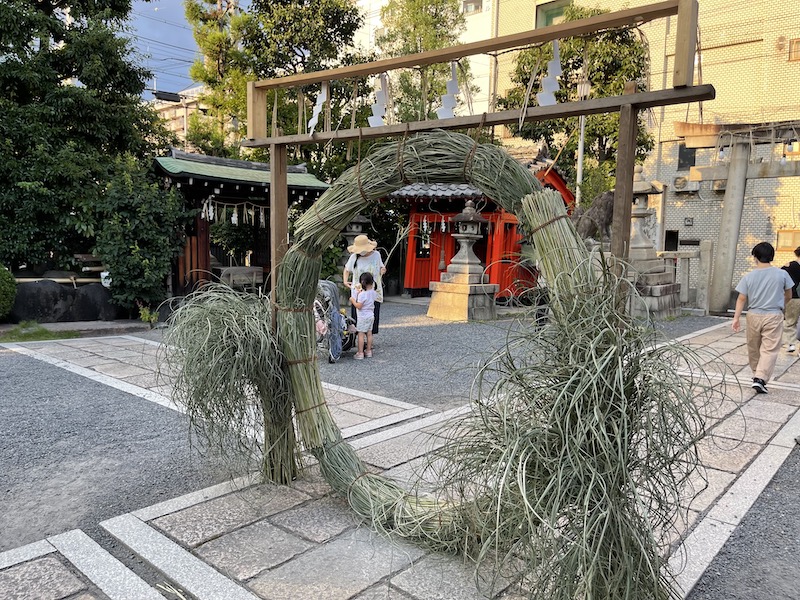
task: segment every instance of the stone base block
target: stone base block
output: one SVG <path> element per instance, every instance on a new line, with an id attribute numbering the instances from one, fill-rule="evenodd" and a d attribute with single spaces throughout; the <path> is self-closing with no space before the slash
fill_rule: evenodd
<path id="1" fill-rule="evenodd" d="M 643 297 L 631 303 L 630 310 L 633 317 L 642 317 L 649 316 L 656 320 L 662 320 L 667 318 L 680 316 L 682 311 L 678 293 L 668 294 L 669 295 Z"/>
<path id="2" fill-rule="evenodd" d="M 433 292 L 427 313 L 429 317 L 447 321 L 492 320 L 496 318 L 496 310 L 494 300 L 495 295 L 499 290 L 499 286 L 495 284 L 476 284 L 470 285 L 441 282 L 431 282 L 429 288 Z"/>

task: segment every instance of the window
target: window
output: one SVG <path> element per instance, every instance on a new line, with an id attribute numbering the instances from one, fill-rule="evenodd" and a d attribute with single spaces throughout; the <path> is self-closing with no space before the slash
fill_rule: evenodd
<path id="1" fill-rule="evenodd" d="M 798 247 L 800 247 L 800 230 L 778 230 L 776 248 L 777 251 L 788 251 L 793 252 Z"/>
<path id="2" fill-rule="evenodd" d="M 482 12 L 483 8 L 483 0 L 464 0 L 462 4 L 462 11 L 464 15 L 470 15 L 470 14 Z"/>
<path id="3" fill-rule="evenodd" d="M 789 41 L 789 46 L 788 61 L 800 61 L 800 38 L 796 38 Z"/>
<path id="4" fill-rule="evenodd" d="M 554 0 L 554 1 L 539 5 L 536 9 L 536 28 L 540 28 L 558 24 L 563 22 L 564 13 L 567 6 L 571 4 L 572 0 Z"/>
<path id="5" fill-rule="evenodd" d="M 689 168 L 696 165 L 696 148 L 687 148 L 685 144 L 681 143 L 678 147 L 678 170 L 689 170 Z"/>

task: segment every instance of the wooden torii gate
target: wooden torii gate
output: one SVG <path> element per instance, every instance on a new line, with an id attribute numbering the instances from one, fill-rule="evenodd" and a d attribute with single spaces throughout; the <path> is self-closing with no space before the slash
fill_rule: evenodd
<path id="1" fill-rule="evenodd" d="M 698 10 L 697 0 L 666 0 L 661 2 L 534 30 L 436 50 L 344 67 L 247 83 L 247 137 L 242 146 L 269 148 L 271 169 L 270 194 L 271 259 L 271 289 L 276 289 L 277 266 L 288 249 L 287 146 L 399 136 L 438 129 L 464 129 L 513 123 L 520 120 L 520 109 L 441 119 L 365 128 L 318 132 L 311 134 L 279 135 L 273 119 L 272 136 L 267 135 L 267 91 L 319 84 L 328 87 L 330 81 L 374 75 L 395 69 L 421 66 L 455 60 L 463 57 L 537 44 L 563 38 L 585 35 L 609 29 L 635 25 L 677 14 L 677 21 L 672 88 L 653 92 L 633 93 L 636 88 L 627 87 L 625 95 L 592 99 L 543 107 L 539 106 L 524 109 L 524 121 L 535 121 L 620 111 L 620 125 L 611 245 L 613 256 L 627 258 L 630 233 L 632 195 L 638 111 L 652 107 L 695 102 L 714 99 L 715 91 L 712 85 L 693 86 Z"/>

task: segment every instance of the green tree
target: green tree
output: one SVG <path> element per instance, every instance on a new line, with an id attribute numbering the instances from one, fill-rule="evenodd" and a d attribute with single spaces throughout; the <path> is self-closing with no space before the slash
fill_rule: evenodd
<path id="1" fill-rule="evenodd" d="M 188 23 L 192 26 L 196 43 L 203 56 L 192 65 L 189 74 L 193 81 L 203 84 L 204 88 L 197 100 L 206 108 L 206 113 L 194 113 L 190 118 L 187 141 L 207 155 L 239 158 L 239 142 L 244 136 L 246 127 L 246 81 L 253 78 L 248 57 L 242 46 L 243 35 L 250 17 L 240 9 L 238 0 L 185 0 L 185 12 Z"/>
<path id="2" fill-rule="evenodd" d="M 381 10 L 381 18 L 386 33 L 377 39 L 378 46 L 386 56 L 399 56 L 450 47 L 458 43 L 459 36 L 465 30 L 465 22 L 458 0 L 390 0 Z M 450 64 L 435 64 L 400 71 L 393 80 L 394 87 L 393 100 L 396 111 L 395 116 L 401 122 L 435 118 L 435 110 L 439 105 L 441 95 L 446 94 L 446 82 L 451 76 Z"/>
<path id="3" fill-rule="evenodd" d="M 249 10 L 250 17 L 243 41 L 244 48 L 250 57 L 254 76 L 261 78 L 274 78 L 372 61 L 375 57 L 355 49 L 353 39 L 363 20 L 354 0 L 253 0 Z M 363 79 L 332 81 L 330 87 L 331 128 L 350 128 L 354 111 L 356 126 L 365 124 L 370 111 L 371 81 Z M 296 148 L 292 161 L 307 163 L 309 170 L 322 180 L 332 181 L 357 160 L 359 149 L 353 144 L 333 143 L 319 146 L 311 145 Z M 277 112 L 276 127 L 285 134 L 304 132 L 321 88 L 319 84 L 302 88 L 302 102 L 298 102 L 297 90 L 272 91 L 268 95 L 268 106 L 272 107 L 277 93 Z M 370 144 L 364 143 L 360 150 L 363 157 Z M 324 112 L 320 117 L 318 130 L 322 128 L 325 116 Z"/>
<path id="4" fill-rule="evenodd" d="M 111 278 L 111 293 L 113 302 L 124 308 L 144 308 L 157 306 L 165 297 L 165 283 L 173 261 L 184 247 L 184 230 L 191 216 L 184 206 L 183 198 L 173 190 L 164 190 L 132 155 L 116 159 L 115 174 L 97 207 L 101 220 L 94 251 L 108 267 Z"/>
<path id="5" fill-rule="evenodd" d="M 68 266 L 74 252 L 85 252 L 96 229 L 96 207 L 113 172 L 115 157 L 123 153 L 146 158 L 167 140 L 153 111 L 142 103 L 140 97 L 149 74 L 131 60 L 131 43 L 120 34 L 130 10 L 130 0 L 38 0 L 6 0 L 0 4 L 0 170 L 0 262 L 16 270 L 22 263 Z"/>
<path id="6" fill-rule="evenodd" d="M 555 94 L 559 103 L 578 99 L 578 84 L 582 81 L 584 70 L 591 87 L 590 97 L 600 97 L 622 95 L 626 81 L 634 81 L 639 91 L 647 90 L 648 48 L 635 29 L 619 29 L 601 32 L 592 37 L 568 38 L 561 40 L 559 45 L 562 71 L 559 90 Z M 619 125 L 619 113 L 586 115 L 585 136 L 585 155 L 592 166 L 591 158 L 597 160 L 589 179 L 593 193 L 608 185 L 615 172 Z M 550 148 L 564 148 L 557 166 L 573 189 L 576 181 L 576 160 L 579 137 L 579 117 L 526 123 L 521 130 L 511 127 L 524 138 L 545 141 Z M 512 79 L 517 85 L 497 102 L 506 108 L 518 108 L 522 106 L 529 79 L 534 76 L 533 90 L 541 89 L 541 80 L 547 71 L 547 62 L 553 58 L 552 43 L 523 51 L 518 55 Z M 640 113 L 636 157 L 642 161 L 653 146 L 653 140 L 645 128 L 644 115 Z M 572 5 L 566 8 L 564 17 L 567 22 L 598 15 L 609 11 L 592 8 L 584 8 Z M 592 196 L 584 194 L 585 200 L 590 201 Z"/>

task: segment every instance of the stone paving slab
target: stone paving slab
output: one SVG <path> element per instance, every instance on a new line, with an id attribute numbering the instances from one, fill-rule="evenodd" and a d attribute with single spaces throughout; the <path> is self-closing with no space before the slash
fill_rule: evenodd
<path id="1" fill-rule="evenodd" d="M 194 547 L 200 544 L 232 530 L 255 522 L 263 518 L 301 503 L 309 499 L 306 495 L 293 489 L 264 484 L 251 487 L 241 492 L 230 494 L 156 519 L 151 523 L 178 541 L 190 547 Z"/>
<path id="2" fill-rule="evenodd" d="M 294 559 L 248 582 L 249 587 L 262 598 L 270 600 L 296 600 L 301 598 L 335 600 L 346 600 L 372 586 L 381 580 L 408 567 L 425 553 L 418 546 L 385 538 L 363 527 L 349 532 Z"/>
<path id="3" fill-rule="evenodd" d="M 89 586 L 82 581 L 54 556 L 47 556 L 14 566 L 0 572 L 0 598 L 7 600 L 59 600 L 86 590 Z"/>
<path id="4" fill-rule="evenodd" d="M 314 546 L 311 542 L 302 539 L 266 521 L 259 521 L 203 544 L 195 550 L 196 555 L 230 577 L 242 581 L 252 578 L 264 571 L 287 561 Z"/>

